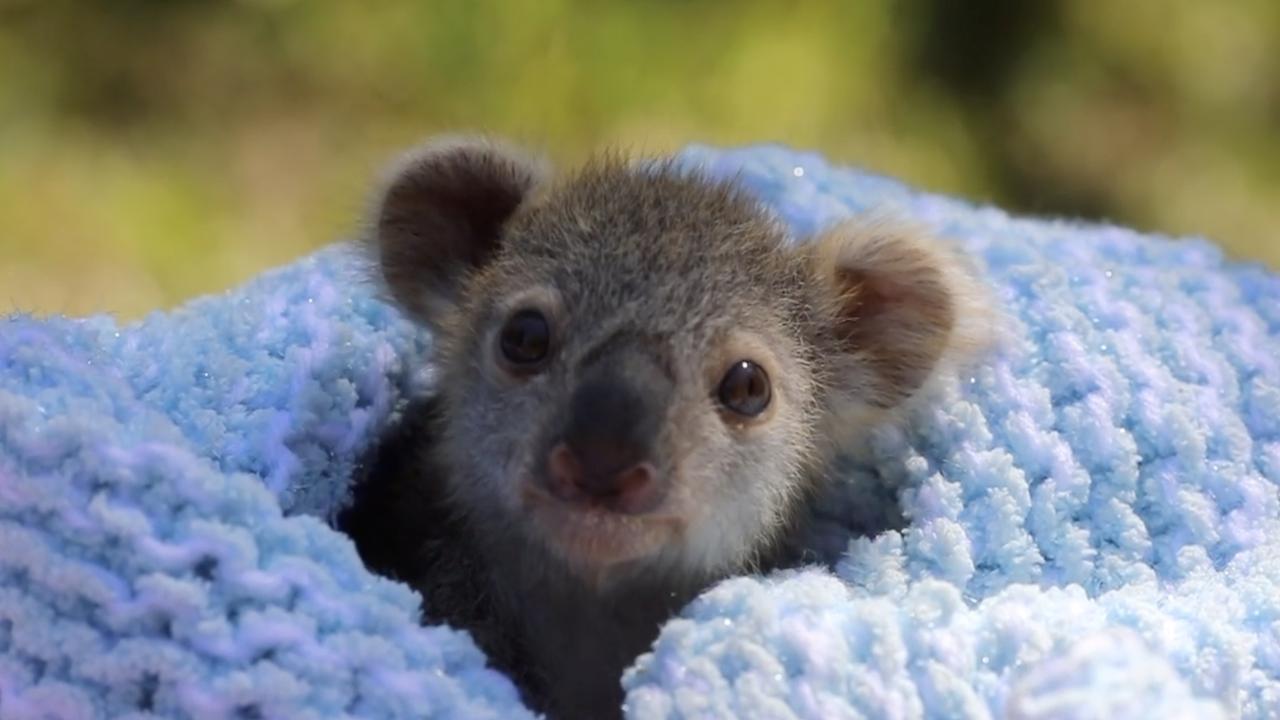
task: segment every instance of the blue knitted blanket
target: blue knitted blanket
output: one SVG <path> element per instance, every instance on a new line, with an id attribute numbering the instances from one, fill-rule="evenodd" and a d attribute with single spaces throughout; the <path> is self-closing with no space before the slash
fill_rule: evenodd
<path id="1" fill-rule="evenodd" d="M 1116 227 L 1023 219 L 827 164 L 820 156 L 766 146 L 726 152 L 694 146 L 682 156 L 717 175 L 736 174 L 802 236 L 857 211 L 887 209 L 930 226 L 972 255 L 1006 316 L 1005 340 L 994 356 L 965 376 L 946 378 L 904 428 L 877 431 L 867 457 L 845 463 L 843 481 L 819 509 L 813 568 L 725 581 L 689 605 L 625 676 L 627 714 L 636 718 L 1275 718 L 1280 710 L 1280 276 L 1226 261 L 1212 244 L 1144 235 Z M 365 572 L 351 544 L 326 523 L 344 505 L 353 464 L 408 398 L 429 390 L 432 370 L 420 362 L 431 341 L 373 296 L 358 252 L 338 244 L 240 287 L 122 327 L 109 319 L 12 317 L 0 322 L 0 718 L 196 717 L 203 718 L 528 718 L 510 681 L 492 670 L 465 632 L 417 624 L 419 600 L 408 588 Z M 869 514 L 894 518 L 868 537 Z"/>

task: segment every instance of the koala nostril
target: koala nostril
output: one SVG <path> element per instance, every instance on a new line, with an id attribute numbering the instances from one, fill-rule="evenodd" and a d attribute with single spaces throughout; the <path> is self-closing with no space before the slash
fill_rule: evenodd
<path id="1" fill-rule="evenodd" d="M 583 474 L 581 464 L 570 448 L 564 443 L 558 443 L 552 450 L 548 457 L 548 463 L 549 489 L 553 495 L 562 500 L 571 500 L 580 495 Z"/>
<path id="2" fill-rule="evenodd" d="M 655 467 L 649 462 L 635 463 L 618 471 L 600 469 L 589 464 L 584 469 L 584 464 L 570 446 L 562 442 L 553 447 L 548 457 L 548 489 L 558 499 L 570 502 L 595 501 L 616 512 L 638 513 L 650 510 L 661 500 Z"/>
<path id="3" fill-rule="evenodd" d="M 643 490 L 645 486 L 652 482 L 653 470 L 651 465 L 645 461 L 616 474 L 611 481 L 614 488 L 613 494 L 622 495 Z"/>
<path id="4" fill-rule="evenodd" d="M 615 475 L 613 481 L 616 488 L 609 509 L 625 513 L 643 513 L 655 509 L 661 501 L 663 496 L 654 467 L 649 462 L 641 462 Z"/>

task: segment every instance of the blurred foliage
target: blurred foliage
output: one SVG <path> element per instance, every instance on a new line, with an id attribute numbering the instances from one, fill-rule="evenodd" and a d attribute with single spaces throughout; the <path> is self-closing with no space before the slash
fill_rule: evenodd
<path id="1" fill-rule="evenodd" d="M 1230 3 L 948 0 L 818 3 L 745 0 L 739 3 L 559 0 L 408 2 L 149 0 L 0 0 L 0 308 L 79 313 L 108 310 L 128 317 L 226 286 L 355 230 L 370 182 L 380 165 L 401 147 L 436 131 L 477 128 L 515 137 L 571 164 L 604 143 L 642 152 L 666 152 L 692 141 L 731 144 L 777 140 L 934 189 L 1035 213 L 1108 218 L 1145 229 L 1211 236 L 1236 254 L 1280 265 L 1280 8 L 1275 0 L 1236 0 Z"/>

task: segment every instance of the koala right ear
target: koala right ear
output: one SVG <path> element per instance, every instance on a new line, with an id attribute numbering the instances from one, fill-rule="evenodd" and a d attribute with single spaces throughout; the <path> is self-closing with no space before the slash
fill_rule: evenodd
<path id="1" fill-rule="evenodd" d="M 412 151 L 392 168 L 389 181 L 376 201 L 372 221 L 372 241 L 380 270 L 395 301 L 413 317 L 432 324 L 446 308 L 453 304 L 467 275 L 493 258 L 501 242 L 505 223 L 549 173 L 544 163 L 504 145 L 476 137 L 451 137 L 433 140 Z"/>

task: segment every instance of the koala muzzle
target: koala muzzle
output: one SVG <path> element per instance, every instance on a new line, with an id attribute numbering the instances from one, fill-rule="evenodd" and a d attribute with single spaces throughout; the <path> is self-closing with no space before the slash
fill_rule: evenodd
<path id="1" fill-rule="evenodd" d="M 553 495 L 565 502 L 599 507 L 625 514 L 645 513 L 657 507 L 666 495 L 667 482 L 660 469 L 663 465 L 654 454 L 665 422 L 674 384 L 657 360 L 647 353 L 632 346 L 596 358 L 584 371 L 567 407 L 567 416 L 562 435 L 552 443 L 547 455 L 547 485 Z"/>

